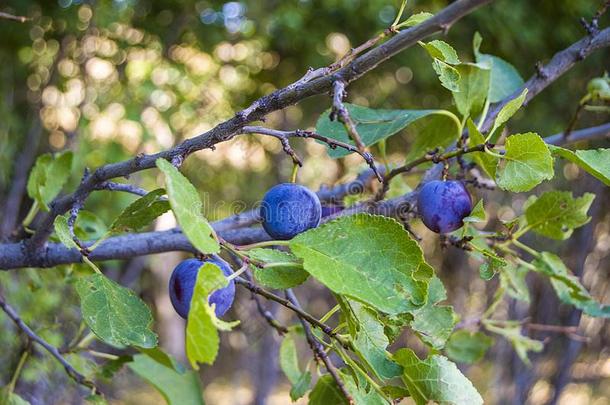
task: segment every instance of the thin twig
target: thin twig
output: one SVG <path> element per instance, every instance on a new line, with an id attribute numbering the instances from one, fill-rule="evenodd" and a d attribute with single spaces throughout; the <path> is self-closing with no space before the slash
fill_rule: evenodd
<path id="1" fill-rule="evenodd" d="M 0 12 L 0 18 L 6 19 L 23 23 L 31 19 L 27 18 L 29 17 L 22 16 L 18 16 L 14 15 L 4 12 Z"/>
<path id="2" fill-rule="evenodd" d="M 341 345 L 347 349 L 351 349 L 351 345 L 343 339 L 329 326 L 321 322 L 317 319 L 297 306 L 296 306 L 290 301 L 272 293 L 245 279 L 238 276 L 235 280 L 235 282 L 249 290 L 253 293 L 261 296 L 265 298 L 276 302 L 296 313 L 301 318 L 305 320 L 315 327 L 319 328 L 323 332 L 330 337 L 336 339 Z"/>
<path id="3" fill-rule="evenodd" d="M 354 404 L 354 401 L 345 384 L 339 375 L 339 372 L 330 359 L 323 346 L 313 334 L 309 325 L 303 317 L 299 316 L 299 320 L 302 325 L 308 342 L 314 354 L 316 361 L 321 361 L 342 392 L 349 404 Z M 296 308 L 300 309 L 300 304 L 291 289 L 287 289 L 285 294 L 288 301 Z"/>
<path id="4" fill-rule="evenodd" d="M 357 130 L 356 126 L 343 102 L 347 94 L 345 89 L 346 83 L 341 80 L 335 80 L 333 87 L 333 103 L 330 118 L 331 121 L 338 119 L 344 126 L 350 138 L 361 153 L 366 153 L 366 147 L 361 138 Z"/>
<path id="5" fill-rule="evenodd" d="M 396 176 L 407 172 L 420 165 L 428 162 L 439 163 L 448 161 L 449 159 L 475 152 L 481 152 L 485 150 L 486 144 L 481 144 L 470 147 L 464 147 L 450 151 L 445 153 L 441 153 L 437 150 L 432 151 L 427 153 L 423 156 L 412 161 L 402 166 L 396 168 L 392 170 L 384 176 L 383 187 L 378 192 L 374 199 L 377 201 L 383 199 L 389 188 L 390 181 Z"/>
<path id="6" fill-rule="evenodd" d="M 100 393 L 95 384 L 77 371 L 70 365 L 60 353 L 58 349 L 48 343 L 34 332 L 31 328 L 27 326 L 14 309 L 5 301 L 4 297 L 0 293 L 0 307 L 16 325 L 21 330 L 27 335 L 30 340 L 40 345 L 52 355 L 55 359 L 61 363 L 67 373 L 73 380 L 79 384 L 89 388 L 96 394 Z"/>
<path id="7" fill-rule="evenodd" d="M 148 191 L 144 189 L 130 184 L 113 182 L 111 181 L 105 181 L 98 185 L 93 189 L 97 190 L 101 190 L 116 191 L 130 193 L 135 195 L 142 196 L 147 195 Z"/>
<path id="8" fill-rule="evenodd" d="M 273 315 L 273 314 L 264 307 L 260 299 L 259 295 L 251 291 L 251 299 L 255 302 L 257 309 L 261 316 L 265 319 L 267 323 L 277 331 L 280 336 L 282 336 L 288 332 L 288 328 L 281 324 Z M 253 278 L 248 270 L 244 275 L 244 276 L 248 281 L 252 282 Z"/>
<path id="9" fill-rule="evenodd" d="M 570 121 L 563 134 L 564 138 L 568 139 L 570 136 L 575 127 L 578 120 L 583 109 L 587 104 L 585 103 L 579 102 L 576 110 Z"/>
<path id="10" fill-rule="evenodd" d="M 359 154 L 369 166 L 379 180 L 382 181 L 382 176 L 374 161 L 373 157 L 369 152 L 361 150 L 347 143 L 339 141 L 311 131 L 298 129 L 293 131 L 285 131 L 256 126 L 246 126 L 242 128 L 241 133 L 252 134 L 260 134 L 274 137 L 281 140 L 284 146 L 284 143 L 288 144 L 288 138 L 294 137 L 301 138 L 309 138 L 321 141 L 326 144 L 332 149 L 341 148 L 353 153 Z M 284 151 L 292 156 L 292 149 L 288 150 L 284 147 Z M 299 161 L 294 163 L 300 163 L 300 159 Z"/>

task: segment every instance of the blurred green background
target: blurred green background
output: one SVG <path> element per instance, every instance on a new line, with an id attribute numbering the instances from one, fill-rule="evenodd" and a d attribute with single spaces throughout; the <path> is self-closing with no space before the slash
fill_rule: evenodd
<path id="1" fill-rule="evenodd" d="M 0 10 L 31 18 L 24 23 L 0 19 L 0 207 L 5 207 L 13 180 L 38 154 L 69 149 L 75 151 L 75 171 L 67 190 L 74 189 L 84 169 L 124 160 L 138 153 L 154 153 L 210 129 L 259 97 L 296 80 L 310 67 L 325 66 L 391 24 L 400 2 L 393 0 L 175 1 L 130 0 L 100 1 L 66 0 L 38 1 L 20 0 L 1 3 Z M 482 363 L 464 369 L 489 404 L 608 404 L 610 400 L 610 365 L 608 324 L 559 305 L 547 284 L 531 279 L 531 308 L 509 301 L 502 310 L 509 317 L 551 324 L 579 324 L 589 340 L 581 343 L 562 335 L 530 331 L 534 338 L 547 340 L 546 351 L 533 357 L 533 367 L 524 366 L 505 342 L 499 342 Z M 586 34 L 578 19 L 591 17 L 601 2 L 580 0 L 498 0 L 456 23 L 444 39 L 455 47 L 463 60 L 472 60 L 472 36 L 478 30 L 484 39 L 481 51 L 498 55 L 514 64 L 525 79 L 535 72 L 534 66 Z M 182 169 L 201 192 L 210 221 L 253 206 L 271 185 L 288 179 L 292 164 L 275 139 L 244 136 L 190 156 Z M 229 318 L 243 320 L 237 331 L 224 335 L 219 362 L 201 372 L 207 403 L 258 404 L 286 404 L 288 386 L 276 365 L 278 338 L 260 319 L 248 294 L 242 291 Z M 80 322 L 77 297 L 64 275 L 78 267 L 0 273 L 1 289 L 30 325 L 56 346 L 62 346 L 75 335 Z M 452 108 L 450 94 L 440 86 L 424 50 L 413 46 L 349 87 L 349 102 L 377 108 Z M 538 188 L 594 192 L 598 196 L 592 209 L 593 221 L 562 245 L 553 245 L 596 297 L 607 303 L 610 238 L 610 194 L 571 164 L 557 168 L 557 179 Z M 183 359 L 183 323 L 171 308 L 166 290 L 168 276 L 183 254 L 169 253 L 102 264 L 104 272 L 138 292 L 153 308 L 163 348 Z M 512 132 L 535 131 L 544 137 L 565 129 L 589 80 L 610 68 L 610 52 L 602 49 L 580 64 L 530 103 L 510 124 Z M 479 279 L 477 268 L 458 250 L 440 250 L 436 238 L 417 227 L 425 237 L 424 248 L 449 290 L 450 301 L 461 315 L 476 314 L 486 306 L 494 286 Z M 58 364 L 47 356 L 37 355 L 28 363 L 16 391 L 34 404 L 78 403 L 79 394 Z M 323 146 L 301 139 L 294 145 L 306 162 L 298 180 L 314 189 L 351 178 L 364 166 L 356 155 L 339 161 L 329 159 Z M 265 126 L 281 129 L 309 128 L 330 105 L 330 97 L 318 96 L 269 116 Z M 125 369 L 120 377 L 105 383 L 111 404 L 159 403 L 159 394 Z M 23 349 L 23 341 L 7 318 L 0 314 L 0 386 L 7 383 Z M 120 193 L 97 192 L 86 201 L 93 227 L 107 225 L 134 197 Z M 489 227 L 518 213 L 527 196 L 478 191 L 488 201 Z M 320 315 L 327 311 L 331 297 L 311 281 L 299 290 L 311 312 Z M 12 239 L 11 231 L 32 204 L 26 196 L 20 198 L 17 212 L 2 210 L 1 238 Z M 389 141 L 390 159 L 398 163 L 409 149 L 408 132 Z M 128 181 L 150 190 L 163 184 L 156 171 L 152 170 L 133 175 Z M 448 1 L 410 1 L 406 13 L 441 10 Z M 583 113 L 578 128 L 608 122 L 608 114 Z M 71 357 L 79 369 L 91 372 L 99 367 L 94 359 Z M 153 225 L 158 230 L 175 226 L 174 218 L 166 214 Z M 290 315 L 269 305 L 282 321 Z M 406 177 L 402 191 L 418 179 Z M 583 147 L 608 146 L 607 140 Z M 531 240 L 532 244 L 548 244 L 548 240 Z M 412 343 L 406 335 L 401 344 Z"/>

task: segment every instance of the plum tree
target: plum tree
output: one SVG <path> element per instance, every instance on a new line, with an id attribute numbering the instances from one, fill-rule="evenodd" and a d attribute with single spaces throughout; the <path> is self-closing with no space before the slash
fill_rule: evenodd
<path id="1" fill-rule="evenodd" d="M 169 292 L 171 301 L 176 312 L 183 318 L 187 320 L 198 272 L 201 267 L 206 263 L 211 263 L 216 265 L 221 269 L 225 276 L 230 276 L 233 272 L 229 264 L 217 255 L 213 255 L 203 261 L 193 258 L 182 261 L 173 271 L 169 283 Z M 208 300 L 210 304 L 215 304 L 215 313 L 217 317 L 220 317 L 228 311 L 234 301 L 235 291 L 235 285 L 232 279 L 227 286 L 214 292 L 210 295 Z"/>
<path id="2" fill-rule="evenodd" d="M 319 225 L 322 212 L 321 204 L 317 195 L 307 188 L 298 184 L 290 183 L 282 183 L 271 188 L 265 195 L 261 204 L 260 213 L 262 220 L 262 224 L 266 232 L 272 237 L 276 239 L 285 240 L 291 239 L 298 234 L 315 227 Z"/>
<path id="3" fill-rule="evenodd" d="M 417 199 L 418 211 L 420 216 L 424 224 L 431 230 L 437 233 L 446 233 L 451 232 L 459 228 L 463 225 L 463 219 L 471 213 L 472 209 L 472 200 L 468 191 L 462 182 L 458 181 L 443 181 L 435 180 L 427 183 L 422 187 Z"/>

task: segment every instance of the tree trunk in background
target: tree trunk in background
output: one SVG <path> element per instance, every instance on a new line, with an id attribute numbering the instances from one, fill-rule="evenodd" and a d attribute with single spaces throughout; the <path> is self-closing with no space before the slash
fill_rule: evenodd
<path id="1" fill-rule="evenodd" d="M 278 362 L 279 354 L 279 340 L 277 334 L 272 328 L 268 328 L 267 333 L 262 337 L 259 349 L 257 362 L 256 373 L 252 379 L 254 386 L 255 393 L 253 405 L 266 405 L 268 397 L 272 392 L 277 383 L 279 372 Z M 268 309 L 274 316 L 277 311 L 277 303 L 272 305 L 267 305 Z M 261 322 L 265 321 L 261 317 Z"/>
<path id="2" fill-rule="evenodd" d="M 572 252 L 572 254 L 566 257 L 567 264 L 576 277 L 582 278 L 584 271 L 584 266 L 587 256 L 591 252 L 595 245 L 595 229 L 597 224 L 604 215 L 605 210 L 602 210 L 602 197 L 607 194 L 604 185 L 597 181 L 594 186 L 594 192 L 597 196 L 590 210 L 590 214 L 592 218 L 591 222 L 576 231 L 574 236 L 570 240 L 570 244 L 566 246 L 565 253 Z M 558 343 L 557 352 L 562 354 L 559 359 L 555 375 L 551 378 L 554 388 L 553 395 L 548 405 L 553 405 L 557 404 L 562 392 L 571 380 L 571 371 L 573 363 L 575 362 L 583 346 L 583 342 L 577 341 L 564 336 L 560 336 Z M 562 325 L 569 326 L 578 326 L 581 319 L 582 312 L 576 308 L 572 308 L 569 314 L 563 319 Z M 587 183 L 591 183 L 595 181 L 587 177 Z"/>

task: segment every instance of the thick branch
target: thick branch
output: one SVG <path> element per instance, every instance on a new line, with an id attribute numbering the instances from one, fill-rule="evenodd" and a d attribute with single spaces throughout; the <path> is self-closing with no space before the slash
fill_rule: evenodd
<path id="1" fill-rule="evenodd" d="M 140 155 L 130 160 L 106 165 L 97 169 L 86 179 L 82 182 L 74 193 L 57 199 L 51 205 L 51 211 L 42 221 L 39 229 L 29 242 L 30 248 L 35 251 L 41 248 L 52 232 L 55 217 L 68 211 L 76 201 L 84 199 L 101 183 L 112 178 L 122 177 L 138 171 L 154 167 L 156 159 L 161 158 L 171 161 L 183 159 L 195 151 L 212 147 L 216 144 L 233 138 L 247 123 L 259 120 L 269 113 L 297 103 L 311 96 L 328 92 L 335 81 L 340 80 L 347 84 L 357 79 L 383 62 L 435 32 L 444 31 L 460 18 L 492 0 L 458 0 L 417 26 L 404 30 L 383 44 L 365 53 L 334 73 L 280 89 L 256 101 L 249 107 L 205 133 L 185 141 L 173 148 L 153 155 Z"/>
<path id="2" fill-rule="evenodd" d="M 193 247 L 178 228 L 166 231 L 151 232 L 112 237 L 103 242 L 87 256 L 93 261 L 100 261 L 118 259 L 126 259 L 139 256 L 172 251 L 196 252 Z M 49 243 L 39 254 L 32 255 L 27 252 L 28 247 L 24 242 L 0 244 L 0 269 L 5 270 L 29 267 L 51 267 L 61 264 L 82 262 L 82 256 L 78 250 L 70 249 L 59 243 Z M 212 223 L 213 228 L 224 240 L 237 245 L 244 245 L 271 239 L 262 228 L 247 228 L 258 221 L 257 209 Z M 362 212 L 401 218 L 408 215 L 416 201 L 418 189 L 399 197 L 376 202 L 364 202 L 348 208 L 335 215 L 324 218 L 323 223 L 340 216 L 350 215 Z M 372 170 L 366 170 L 354 181 L 329 189 L 320 190 L 318 194 L 323 201 L 335 201 L 346 195 L 360 193 L 373 175 Z M 609 133 L 610 123 L 597 127 L 574 131 L 568 140 L 563 140 L 562 133 L 545 138 L 546 143 L 561 144 L 578 140 L 597 139 Z M 425 176 L 422 183 L 432 180 L 440 175 L 442 165 L 435 165 Z"/>
<path id="3" fill-rule="evenodd" d="M 539 67 L 538 72 L 527 81 L 522 88 L 518 90 L 511 96 L 491 107 L 487 118 L 481 129 L 483 133 L 489 130 L 495 118 L 503 106 L 515 97 L 521 93 L 524 88 L 528 89 L 524 104 L 525 106 L 532 99 L 574 66 L 578 62 L 584 59 L 596 50 L 610 46 L 610 28 L 607 28 L 587 36 L 563 50 L 555 54 L 548 63 L 544 66 Z"/>
<path id="4" fill-rule="evenodd" d="M 554 145 L 568 144 L 583 141 L 590 141 L 602 139 L 610 139 L 610 122 L 599 126 L 576 130 L 571 131 L 566 140 L 565 133 L 559 133 L 545 138 L 545 142 Z"/>
<path id="5" fill-rule="evenodd" d="M 156 232 L 111 238 L 97 248 L 92 255 L 92 260 L 101 260 L 131 258 L 135 256 L 175 250 L 192 251 L 192 247 L 179 231 L 167 231 L 163 233 Z M 534 75 L 524 86 L 529 88 L 528 99 L 533 97 L 576 63 L 575 54 L 587 56 L 595 49 L 610 45 L 610 28 L 597 33 L 593 38 L 587 37 L 566 49 L 557 53 L 543 69 L 547 73 L 543 76 Z M 35 267 L 49 267 L 57 264 L 79 262 L 81 257 L 59 244 L 50 244 L 44 251 L 32 253 L 24 244 L 0 244 L 0 269 L 10 269 L 30 266 Z M 219 221 L 215 227 L 227 241 L 237 244 L 246 244 L 269 239 L 268 235 L 262 230 L 248 228 L 236 230 L 234 227 L 255 222 L 256 213 L 252 211 L 240 217 L 232 217 L 227 220 Z M 368 212 L 392 216 L 407 213 L 414 203 L 417 195 L 417 190 L 396 199 L 374 203 L 362 203 L 343 211 L 338 215 L 347 215 L 359 212 Z M 598 127 L 574 131 L 567 140 L 559 140 L 557 135 L 550 136 L 547 141 L 554 144 L 568 143 L 576 140 L 597 139 L 606 135 L 609 123 Z M 319 194 L 321 198 L 331 200 L 335 190 L 342 190 L 336 194 L 349 193 L 350 188 L 359 191 L 364 182 L 358 180 L 342 187 L 336 187 L 329 193 L 322 189 Z M 197 144 L 208 138 L 204 136 L 188 140 L 170 151 L 161 153 L 165 156 L 172 155 L 172 151 L 186 149 L 193 141 Z M 423 183 L 441 175 L 440 165 L 436 165 L 424 175 Z M 511 96 L 494 108 L 485 121 L 486 126 L 491 125 L 501 105 L 514 97 Z M 106 166 L 98 170 L 120 172 L 127 162 Z M 353 63 L 359 63 L 371 53 L 378 51 L 379 47 L 356 59 Z M 75 198 L 75 194 L 62 198 L 63 201 L 70 201 Z M 394 41 L 406 31 L 381 46 L 392 43 L 397 46 Z M 301 86 L 309 86 L 310 82 L 291 88 L 291 92 Z M 207 134 L 214 134 L 221 130 L 215 128 Z M 419 36 L 423 28 L 416 26 Z M 444 19 L 450 15 L 441 13 L 437 17 L 442 14 Z M 468 2 L 471 7 L 475 7 L 474 2 Z M 225 123 L 216 128 L 220 128 L 230 124 Z M 456 2 L 452 7 L 465 2 Z M 149 156 L 140 159 L 153 159 Z M 515 93 L 521 93 L 522 88 Z"/>

